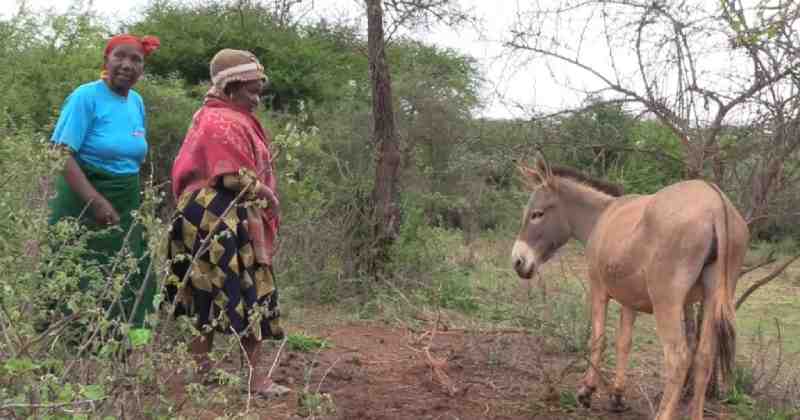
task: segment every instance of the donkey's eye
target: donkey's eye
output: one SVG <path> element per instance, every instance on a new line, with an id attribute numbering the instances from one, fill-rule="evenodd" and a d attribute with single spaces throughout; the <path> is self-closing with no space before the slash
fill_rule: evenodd
<path id="1" fill-rule="evenodd" d="M 544 212 L 540 210 L 535 210 L 531 212 L 531 219 L 534 220 L 540 218 L 544 215 Z"/>

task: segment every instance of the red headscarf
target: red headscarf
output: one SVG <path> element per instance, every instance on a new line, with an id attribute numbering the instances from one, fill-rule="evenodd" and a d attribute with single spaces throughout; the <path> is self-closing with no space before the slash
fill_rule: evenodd
<path id="1" fill-rule="evenodd" d="M 108 56 L 113 50 L 117 46 L 125 44 L 133 45 L 139 48 L 146 57 L 160 47 L 160 39 L 154 36 L 147 36 L 139 37 L 128 34 L 121 34 L 113 37 L 108 42 L 104 51 L 104 56 Z"/>

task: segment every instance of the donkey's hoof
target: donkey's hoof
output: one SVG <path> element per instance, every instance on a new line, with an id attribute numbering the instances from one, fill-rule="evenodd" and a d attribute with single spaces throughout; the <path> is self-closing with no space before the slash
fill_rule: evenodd
<path id="1" fill-rule="evenodd" d="M 594 392 L 594 388 L 583 385 L 578 388 L 577 394 L 577 399 L 580 404 L 585 408 L 591 408 L 591 402 L 592 396 Z"/>
<path id="2" fill-rule="evenodd" d="M 630 407 L 625 403 L 621 394 L 611 394 L 610 397 L 609 411 L 616 413 L 621 413 L 630 410 Z"/>

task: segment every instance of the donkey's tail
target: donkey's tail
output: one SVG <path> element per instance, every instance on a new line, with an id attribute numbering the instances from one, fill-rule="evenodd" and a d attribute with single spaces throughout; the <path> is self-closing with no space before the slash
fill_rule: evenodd
<path id="1" fill-rule="evenodd" d="M 735 309 L 732 295 L 736 280 L 736 274 L 731 271 L 730 259 L 731 255 L 730 248 L 731 243 L 730 238 L 729 204 L 722 191 L 716 185 L 709 183 L 714 190 L 718 193 L 721 201 L 723 217 L 722 223 L 714 223 L 714 229 L 717 241 L 717 260 L 720 265 L 720 275 L 711 287 L 711 297 L 710 302 L 713 306 L 713 318 L 712 323 L 717 339 L 717 349 L 718 365 L 726 382 L 732 377 L 735 365 L 736 343 L 735 320 Z"/>

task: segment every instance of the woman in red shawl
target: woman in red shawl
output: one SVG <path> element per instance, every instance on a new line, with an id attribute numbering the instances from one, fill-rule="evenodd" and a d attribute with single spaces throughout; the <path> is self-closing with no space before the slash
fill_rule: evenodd
<path id="1" fill-rule="evenodd" d="M 196 324 L 202 334 L 191 342 L 190 347 L 203 375 L 211 368 L 208 354 L 212 346 L 214 330 L 238 333 L 250 363 L 256 370 L 251 380 L 252 389 L 259 394 L 269 395 L 281 386 L 273 384 L 258 364 L 262 339 L 284 337 L 278 322 L 280 312 L 272 268 L 275 238 L 279 223 L 279 205 L 269 146 L 270 139 L 253 113 L 259 103 L 267 78 L 257 58 L 249 52 L 225 49 L 216 54 L 211 63 L 210 70 L 213 85 L 200 110 L 196 113 L 173 166 L 172 175 L 173 194 L 177 202 L 178 215 L 172 226 L 170 246 L 173 280 L 179 288 L 179 310 L 196 316 Z"/>

